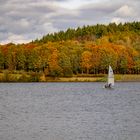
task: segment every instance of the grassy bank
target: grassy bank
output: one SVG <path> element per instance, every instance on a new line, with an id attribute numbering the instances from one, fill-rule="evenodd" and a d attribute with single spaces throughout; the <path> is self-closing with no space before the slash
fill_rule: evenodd
<path id="1" fill-rule="evenodd" d="M 57 79 L 56 81 L 65 82 L 106 82 L 107 80 L 107 75 L 105 75 L 101 77 L 100 76 L 98 77 L 99 76 L 91 77 L 74 77 L 66 78 L 62 77 Z M 115 81 L 118 82 L 130 82 L 131 81 L 140 82 L 140 75 L 121 75 L 117 74 L 119 75 L 115 75 Z M 50 79 L 49 81 L 51 81 Z"/>
<path id="2" fill-rule="evenodd" d="M 140 75 L 135 74 L 135 75 L 130 74 L 132 75 L 126 74 L 122 75 L 115 75 L 115 80 L 118 81 L 127 82 L 131 81 L 135 81 L 138 82 L 136 81 L 140 82 Z"/>
<path id="3" fill-rule="evenodd" d="M 103 74 L 91 75 L 93 74 L 87 75 L 83 74 L 85 75 L 79 74 L 81 75 L 75 75 L 72 77 L 52 77 L 46 76 L 42 73 L 28 72 L 29 73 L 25 72 L 16 72 L 4 71 L 0 73 L 0 82 L 106 82 L 107 80 L 107 75 Z M 127 82 L 132 81 L 136 81 L 140 82 L 140 75 L 126 75 L 116 74 L 115 77 L 115 81 Z"/>

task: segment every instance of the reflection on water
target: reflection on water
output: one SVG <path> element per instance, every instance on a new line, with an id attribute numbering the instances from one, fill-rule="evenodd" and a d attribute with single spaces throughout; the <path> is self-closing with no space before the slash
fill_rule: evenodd
<path id="1" fill-rule="evenodd" d="M 137 83 L 117 83 L 114 89 L 106 89 L 102 88 L 105 83 L 76 83 L 73 82 L 69 83 L 0 83 L 0 140 L 139 140 L 140 138 L 140 83 L 136 82 Z"/>

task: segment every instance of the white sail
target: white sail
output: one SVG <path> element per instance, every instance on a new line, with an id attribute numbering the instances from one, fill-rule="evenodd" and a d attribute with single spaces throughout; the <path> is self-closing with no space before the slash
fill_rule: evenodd
<path id="1" fill-rule="evenodd" d="M 111 84 L 111 86 L 114 86 L 114 74 L 112 69 L 110 65 L 109 67 L 108 74 L 108 85 Z"/>

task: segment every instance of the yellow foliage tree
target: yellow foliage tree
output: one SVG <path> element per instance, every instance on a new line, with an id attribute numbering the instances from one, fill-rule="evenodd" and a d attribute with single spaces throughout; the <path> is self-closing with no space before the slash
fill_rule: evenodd
<path id="1" fill-rule="evenodd" d="M 92 66 L 92 53 L 88 51 L 84 51 L 82 54 L 81 59 L 81 63 L 82 69 L 85 69 L 87 74 L 89 74 L 89 71 Z"/>

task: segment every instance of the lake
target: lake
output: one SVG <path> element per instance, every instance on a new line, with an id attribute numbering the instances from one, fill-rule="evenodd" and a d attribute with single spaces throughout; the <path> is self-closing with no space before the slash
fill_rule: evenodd
<path id="1" fill-rule="evenodd" d="M 107 89 L 103 88 L 104 83 L 100 82 L 75 82 L 57 83 L 54 82 L 50 83 L 0 83 L 0 140 L 139 140 L 140 138 L 140 82 L 117 82 L 114 89 Z"/>

